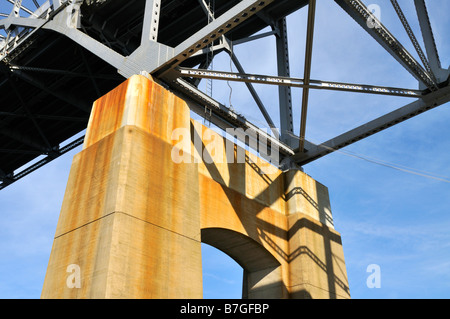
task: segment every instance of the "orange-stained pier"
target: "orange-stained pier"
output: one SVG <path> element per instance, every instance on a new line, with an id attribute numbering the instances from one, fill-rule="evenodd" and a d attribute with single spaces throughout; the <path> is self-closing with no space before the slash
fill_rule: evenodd
<path id="1" fill-rule="evenodd" d="M 201 243 L 207 243 L 225 252 L 244 268 L 243 298 L 350 298 L 349 289 L 340 234 L 334 230 L 327 188 L 299 170 L 285 172 L 274 170 L 267 174 L 261 173 L 269 164 L 247 151 L 244 163 L 229 162 L 224 153 L 209 154 L 208 142 L 215 139 L 225 145 L 225 140 L 219 134 L 208 131 L 208 141 L 204 139 L 207 128 L 191 119 L 188 105 L 181 99 L 145 77 L 136 75 L 94 103 L 89 123 L 83 150 L 74 157 L 52 249 L 41 298 L 202 298 L 202 282 Z M 185 151 L 177 148 L 186 142 L 192 161 L 173 161 L 173 155 Z M 189 140 L 172 139 L 174 130 L 182 128 L 190 132 Z M 194 143 L 195 136 L 203 138 L 201 145 Z M 73 277 L 72 268 L 79 272 L 79 277 Z M 215 162 L 201 160 L 210 155 Z M 239 146 L 234 146 L 234 152 L 240 151 Z M 78 280 L 78 286 L 69 284 Z"/>

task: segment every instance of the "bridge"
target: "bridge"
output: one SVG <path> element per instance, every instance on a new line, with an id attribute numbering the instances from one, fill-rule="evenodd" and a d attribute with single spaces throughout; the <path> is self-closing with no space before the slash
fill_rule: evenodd
<path id="1" fill-rule="evenodd" d="M 33 1 L 20 1 L 4 0 L 2 18 L 0 26 L 3 30 L 0 59 L 2 69 L 0 87 L 1 104 L 0 135 L 1 154 L 0 167 L 1 189 L 81 144 L 83 137 L 65 144 L 69 138 L 86 129 L 92 102 L 109 91 L 131 75 L 146 72 L 163 85 L 192 102 L 192 110 L 203 116 L 207 107 L 208 120 L 222 129 L 229 127 L 249 129 L 256 139 L 261 134 L 280 149 L 280 166 L 303 165 L 332 152 L 449 101 L 448 70 L 441 66 L 424 0 L 415 1 L 425 47 L 423 51 L 396 1 L 396 9 L 422 61 L 418 62 L 361 1 L 335 1 L 418 81 L 418 88 L 379 87 L 355 83 L 341 83 L 309 79 L 314 26 L 314 9 L 310 13 L 304 79 L 290 79 L 287 34 L 285 16 L 308 5 L 308 1 L 227 1 L 215 0 L 213 13 L 209 1 Z M 318 145 L 309 142 L 305 136 L 308 104 L 308 91 L 313 89 L 337 90 L 370 94 L 379 94 L 410 97 L 415 101 L 397 110 Z M 234 74 L 207 70 L 212 61 L 210 51 L 216 55 L 223 51 L 232 54 L 232 46 L 264 37 L 276 37 L 278 72 L 277 76 L 245 74 L 244 68 L 233 54 L 233 61 L 239 72 Z M 272 135 L 252 123 L 235 111 L 200 90 L 198 85 L 201 78 L 209 78 L 245 82 L 269 127 L 273 129 Z M 280 123 L 275 123 L 251 83 L 263 83 L 280 86 L 279 107 Z M 304 87 L 303 93 L 300 134 L 294 135 L 290 87 Z M 254 34 L 268 27 L 272 31 Z M 376 28 L 366 22 L 373 18 Z"/>
<path id="2" fill-rule="evenodd" d="M 420 58 L 420 62 L 398 41 L 361 0 L 336 0 L 335 2 L 417 80 L 417 88 L 382 87 L 365 84 L 334 82 L 310 78 L 315 16 L 315 1 L 202 1 L 136 1 L 7 1 L 10 11 L 3 13 L 0 26 L 3 30 L 1 49 L 2 75 L 0 86 L 1 109 L 0 136 L 1 142 L 0 177 L 4 188 L 83 143 L 87 146 L 85 136 L 67 143 L 70 138 L 86 129 L 92 112 L 92 103 L 137 74 L 148 78 L 186 102 L 190 109 L 221 129 L 242 128 L 248 134 L 240 141 L 250 145 L 257 145 L 248 140 L 267 140 L 270 148 L 278 151 L 280 156 L 275 165 L 283 172 L 299 169 L 301 166 L 449 101 L 449 69 L 442 68 L 424 0 L 414 1 L 425 47 L 424 52 L 397 2 L 392 3 Z M 312 144 L 306 137 L 306 129 L 309 91 L 314 89 L 342 91 L 361 94 L 377 94 L 413 98 L 411 103 L 320 144 Z M 271 132 L 251 122 L 239 113 L 239 105 L 235 111 L 199 88 L 200 79 L 207 79 L 245 82 Z M 245 74 L 244 67 L 233 53 L 233 46 L 265 37 L 276 37 L 278 75 Z M 304 78 L 290 78 L 286 16 L 307 6 L 308 16 Z M 253 87 L 254 83 L 279 86 L 279 123 L 275 123 Z M 228 52 L 238 72 L 215 71 L 210 67 L 215 55 L 221 52 Z M 301 117 L 293 120 L 291 87 L 302 87 Z M 298 194 L 309 200 L 310 204 L 317 207 L 325 206 L 319 198 L 310 195 L 303 185 L 297 185 Z M 332 281 L 348 294 L 345 281 L 338 276 Z M 297 248 L 317 261 L 316 252 L 302 246 Z M 265 243 L 274 249 L 272 238 L 260 233 L 257 238 L 269 238 Z M 300 134 L 294 133 L 294 121 L 300 121 Z M 324 211 L 320 210 L 319 221 L 327 225 Z M 316 262 L 317 267 L 327 269 L 326 264 Z M 330 289 L 331 294 L 336 294 L 336 288 Z"/>

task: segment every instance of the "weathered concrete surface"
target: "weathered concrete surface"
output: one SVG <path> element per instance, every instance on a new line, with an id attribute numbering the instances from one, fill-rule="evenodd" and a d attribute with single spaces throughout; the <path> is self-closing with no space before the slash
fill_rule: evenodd
<path id="1" fill-rule="evenodd" d="M 74 158 L 42 292 L 42 298 L 202 298 L 201 241 L 210 244 L 226 252 L 244 268 L 243 298 L 350 298 L 340 235 L 334 230 L 327 188 L 300 171 L 260 173 L 268 164 L 247 151 L 245 163 L 228 162 L 222 148 L 210 148 L 210 140 L 226 142 L 221 136 L 191 119 L 188 106 L 180 99 L 143 76 L 135 76 L 94 103 L 83 149 Z M 180 140 L 172 136 L 174 129 L 185 128 L 191 133 L 182 152 L 188 160 L 179 164 L 172 160 L 173 151 L 180 153 Z M 81 288 L 71 288 L 67 285 L 68 265 L 79 265 L 81 277 Z M 216 160 L 212 163 L 204 158 L 209 155 Z M 242 150 L 234 146 L 235 153 Z"/>

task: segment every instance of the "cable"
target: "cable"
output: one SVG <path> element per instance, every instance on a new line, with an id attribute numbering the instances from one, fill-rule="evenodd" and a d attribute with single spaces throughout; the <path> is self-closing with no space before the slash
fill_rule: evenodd
<path id="1" fill-rule="evenodd" d="M 344 155 L 363 160 L 368 162 L 374 164 L 386 167 L 407 173 L 436 180 L 447 183 L 450 183 L 450 179 L 449 177 L 415 169 L 413 168 L 398 164 L 392 163 L 378 159 L 368 157 L 364 155 L 352 152 L 339 149 L 337 150 L 331 147 L 326 146 L 322 144 L 316 144 L 317 147 L 320 147 L 333 152 L 337 152 Z M 287 133 L 296 138 L 299 139 L 299 137 L 292 134 L 293 133 Z"/>
<path id="2" fill-rule="evenodd" d="M 230 38 L 229 42 L 230 40 L 230 72 L 233 72 L 232 57 L 234 53 L 232 40 Z M 231 98 L 232 100 L 232 90 L 233 92 L 231 85 L 230 86 L 230 81 L 227 81 L 227 84 L 230 90 L 229 97 L 229 107 L 233 112 L 234 110 L 234 109 L 232 105 Z"/>
<path id="3" fill-rule="evenodd" d="M 422 171 L 412 168 L 401 165 L 389 163 L 381 160 L 377 160 L 353 153 L 340 150 L 337 150 L 338 152 L 348 156 L 354 157 L 375 164 L 394 169 L 400 171 L 436 180 L 448 183 L 450 183 L 450 178 L 443 176 L 438 176 L 431 173 Z"/>

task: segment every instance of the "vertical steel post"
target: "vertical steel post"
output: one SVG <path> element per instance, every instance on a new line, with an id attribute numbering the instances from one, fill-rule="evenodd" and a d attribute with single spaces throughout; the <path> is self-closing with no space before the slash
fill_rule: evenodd
<path id="1" fill-rule="evenodd" d="M 426 5 L 424 0 L 414 0 L 415 5 L 424 43 L 428 61 L 432 70 L 436 76 L 438 82 L 446 80 L 448 73 L 443 70 L 441 64 L 434 37 Z"/>
<path id="2" fill-rule="evenodd" d="M 305 61 L 304 76 L 304 83 L 305 87 L 303 89 L 302 108 L 301 113 L 300 134 L 299 151 L 302 152 L 304 151 L 305 140 L 306 130 L 306 122 L 309 92 L 308 86 L 310 82 L 310 78 L 312 55 L 314 28 L 315 16 L 316 0 L 309 0 L 308 19 L 307 33 L 306 46 Z"/>
<path id="3" fill-rule="evenodd" d="M 148 40 L 152 41 L 157 42 L 158 33 L 159 19 L 160 14 L 161 0 L 146 0 L 143 25 L 142 36 L 141 42 L 148 41 Z"/>
<path id="4" fill-rule="evenodd" d="M 279 101 L 280 119 L 281 141 L 290 146 L 296 147 L 291 142 L 294 129 L 293 126 L 292 105 L 291 88 L 288 86 L 279 86 Z M 275 28 L 277 29 L 276 43 L 277 53 L 277 59 L 278 75 L 281 76 L 290 77 L 288 42 L 286 19 L 285 17 L 276 22 Z"/>

